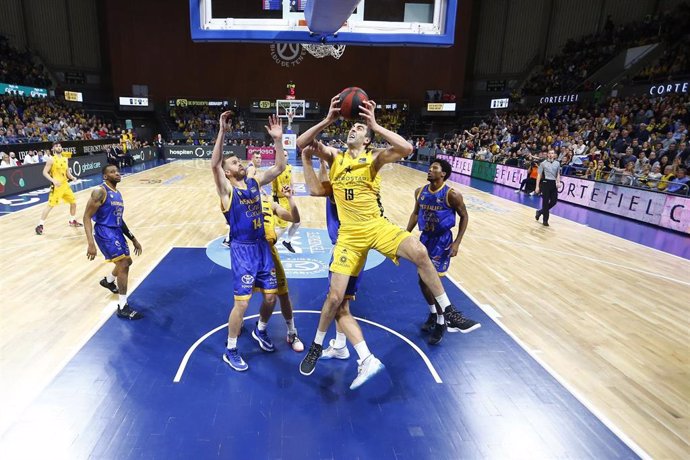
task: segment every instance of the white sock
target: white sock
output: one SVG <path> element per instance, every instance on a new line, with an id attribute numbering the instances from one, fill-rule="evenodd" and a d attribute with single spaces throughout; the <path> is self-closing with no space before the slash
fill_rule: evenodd
<path id="1" fill-rule="evenodd" d="M 259 331 L 263 331 L 267 329 L 267 323 L 265 323 L 260 320 L 258 322 L 258 326 L 257 326 Z"/>
<path id="2" fill-rule="evenodd" d="M 285 238 L 284 236 L 284 241 L 290 243 L 292 238 L 295 234 L 300 225 L 301 224 L 292 224 L 289 229 Z"/>
<path id="3" fill-rule="evenodd" d="M 346 346 L 346 335 L 342 332 L 336 331 L 336 336 L 333 347 L 338 349 L 342 348 Z"/>
<path id="4" fill-rule="evenodd" d="M 317 344 L 322 346 L 325 338 L 326 332 L 324 332 L 317 330 L 316 335 L 314 341 Z"/>
<path id="5" fill-rule="evenodd" d="M 39 225 L 43 225 L 45 224 L 45 220 L 39 220 Z"/>
<path id="6" fill-rule="evenodd" d="M 441 325 L 445 324 L 445 319 L 444 315 L 437 315 L 436 322 L 436 324 L 440 324 Z"/>
<path id="7" fill-rule="evenodd" d="M 428 304 L 430 313 L 434 314 L 438 313 L 437 312 L 435 304 Z"/>
<path id="8" fill-rule="evenodd" d="M 231 338 L 232 337 L 228 337 L 227 342 L 227 349 L 230 349 L 237 348 L 237 337 Z"/>
<path id="9" fill-rule="evenodd" d="M 123 308 L 127 303 L 127 299 L 128 295 L 126 294 L 120 294 L 119 297 L 118 307 Z"/>
<path id="10" fill-rule="evenodd" d="M 111 283 L 115 281 L 116 277 L 110 273 L 106 275 L 106 281 L 109 283 Z"/>
<path id="11" fill-rule="evenodd" d="M 444 291 L 444 293 L 440 295 L 435 297 L 436 302 L 437 302 L 440 307 L 442 312 L 445 312 L 446 307 L 447 307 L 451 304 L 446 293 Z"/>
<path id="12" fill-rule="evenodd" d="M 355 345 L 354 346 L 355 350 L 357 353 L 359 357 L 360 362 L 363 362 L 365 359 L 371 355 L 371 353 L 368 348 L 366 343 L 364 340 L 359 343 Z"/>
<path id="13" fill-rule="evenodd" d="M 296 334 L 297 331 L 296 330 L 294 323 L 294 317 L 289 320 L 286 320 L 288 334 Z"/>

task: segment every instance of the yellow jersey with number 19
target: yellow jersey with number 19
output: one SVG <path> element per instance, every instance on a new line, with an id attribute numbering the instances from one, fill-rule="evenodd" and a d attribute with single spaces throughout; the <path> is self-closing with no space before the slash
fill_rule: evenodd
<path id="1" fill-rule="evenodd" d="M 381 217 L 378 193 L 381 182 L 376 180 L 376 175 L 373 169 L 373 156 L 371 151 L 365 151 L 353 158 L 347 150 L 346 152 L 337 154 L 331 166 L 329 176 L 341 225 L 368 223 Z"/>

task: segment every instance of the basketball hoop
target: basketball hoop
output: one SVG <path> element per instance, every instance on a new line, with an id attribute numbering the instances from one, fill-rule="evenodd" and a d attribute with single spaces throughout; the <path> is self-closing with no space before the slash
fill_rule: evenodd
<path id="1" fill-rule="evenodd" d="M 289 107 L 291 108 L 286 108 L 285 113 L 286 111 L 286 115 L 288 122 L 287 129 L 288 131 L 292 129 L 292 123 L 295 116 L 296 110 L 295 108 Z"/>
<path id="2" fill-rule="evenodd" d="M 340 44 L 336 45 L 320 44 L 307 44 L 305 43 L 301 46 L 310 54 L 316 58 L 323 58 L 329 55 L 338 60 L 343 54 L 347 45 Z"/>

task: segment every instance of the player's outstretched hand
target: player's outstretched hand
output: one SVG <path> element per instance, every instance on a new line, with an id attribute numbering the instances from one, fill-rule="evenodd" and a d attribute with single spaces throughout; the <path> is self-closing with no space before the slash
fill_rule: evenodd
<path id="1" fill-rule="evenodd" d="M 326 119 L 332 123 L 336 121 L 340 116 L 340 107 L 338 107 L 340 95 L 338 94 L 332 98 L 330 103 L 329 110 L 328 114 Z"/>
<path id="2" fill-rule="evenodd" d="M 282 120 L 275 115 L 271 115 L 268 119 L 268 126 L 264 126 L 270 136 L 276 141 L 282 142 L 282 136 L 283 132 L 282 125 Z"/>
<path id="3" fill-rule="evenodd" d="M 288 199 L 292 197 L 293 193 L 291 188 L 289 185 L 285 185 L 284 187 L 283 185 L 282 191 L 283 195 Z"/>
<path id="4" fill-rule="evenodd" d="M 219 121 L 220 124 L 220 128 L 224 131 L 226 131 L 230 129 L 230 121 L 233 114 L 233 112 L 231 111 L 226 111 L 221 113 Z"/>
<path id="5" fill-rule="evenodd" d="M 359 106 L 360 110 L 360 116 L 365 119 L 366 123 L 369 127 L 373 129 L 378 126 L 378 124 L 375 118 L 375 114 L 374 112 L 376 107 L 376 103 L 372 100 L 367 100 L 363 104 Z"/>

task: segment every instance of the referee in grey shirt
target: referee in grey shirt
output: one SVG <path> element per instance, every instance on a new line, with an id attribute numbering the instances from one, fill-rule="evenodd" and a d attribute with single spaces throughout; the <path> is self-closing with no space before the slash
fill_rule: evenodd
<path id="1" fill-rule="evenodd" d="M 543 215 L 543 225 L 548 227 L 549 213 L 550 209 L 556 205 L 558 197 L 558 192 L 557 188 L 560 181 L 560 164 L 556 159 L 556 154 L 554 150 L 548 150 L 547 159 L 540 163 L 538 169 L 538 173 L 535 193 L 539 194 L 541 189 L 542 197 L 542 209 L 536 211 L 535 219 L 538 220 Z"/>

